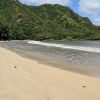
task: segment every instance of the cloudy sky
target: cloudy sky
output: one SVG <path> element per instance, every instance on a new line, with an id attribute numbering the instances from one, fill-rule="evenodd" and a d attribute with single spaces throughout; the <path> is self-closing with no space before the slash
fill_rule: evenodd
<path id="1" fill-rule="evenodd" d="M 60 4 L 66 6 L 68 6 L 76 12 L 82 16 L 89 17 L 94 24 L 99 25 L 100 25 L 100 0 L 20 0 L 21 2 L 26 4 L 29 5 L 37 6 L 45 3 L 56 4 Z"/>

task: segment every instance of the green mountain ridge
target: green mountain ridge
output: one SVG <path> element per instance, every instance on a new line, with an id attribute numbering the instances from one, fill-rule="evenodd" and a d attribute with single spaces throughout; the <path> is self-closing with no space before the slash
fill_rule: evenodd
<path id="1" fill-rule="evenodd" d="M 45 4 L 40 6 L 28 6 L 24 4 L 22 4 L 17 0 L 0 0 L 0 34 L 4 33 L 8 33 L 9 37 L 9 39 L 33 39 L 37 40 L 54 39 L 86 39 L 99 40 L 100 38 L 100 27 L 92 24 L 92 22 L 88 19 L 90 18 L 82 17 L 76 13 L 68 7 L 62 6 L 57 4 L 53 5 L 49 4 Z"/>

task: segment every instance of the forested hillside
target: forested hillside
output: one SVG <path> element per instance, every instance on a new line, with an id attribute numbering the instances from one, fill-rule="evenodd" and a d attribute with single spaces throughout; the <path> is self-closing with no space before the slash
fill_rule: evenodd
<path id="1" fill-rule="evenodd" d="M 46 4 L 39 6 L 34 6 L 32 7 L 22 4 L 17 0 L 0 0 L 0 36 L 2 36 L 2 34 L 6 34 L 7 33 L 9 39 L 33 39 L 37 40 L 54 39 L 84 39 L 99 40 L 100 38 L 100 27 L 98 26 L 93 25 L 89 19 L 87 18 L 81 17 L 81 16 L 77 14 L 68 7 L 66 7 L 56 4 L 57 5 Z"/>

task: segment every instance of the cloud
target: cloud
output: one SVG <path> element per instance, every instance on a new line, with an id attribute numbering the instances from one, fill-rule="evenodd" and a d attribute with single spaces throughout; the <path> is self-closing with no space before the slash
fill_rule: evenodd
<path id="1" fill-rule="evenodd" d="M 95 18 L 94 22 L 95 20 L 94 24 L 95 24 L 100 26 L 100 18 Z"/>
<path id="2" fill-rule="evenodd" d="M 100 0 L 80 0 L 79 5 L 80 12 L 81 11 L 89 14 L 93 14 L 100 13 Z"/>
<path id="3" fill-rule="evenodd" d="M 50 3 L 48 4 L 60 4 L 66 6 L 70 4 L 70 0 L 20 0 L 20 2 L 21 2 L 28 5 L 41 5 L 46 3 L 46 4 Z"/>
<path id="4" fill-rule="evenodd" d="M 94 24 L 99 25 L 100 25 L 100 0 L 80 0 L 79 3 L 79 12 L 83 15 L 88 16 Z"/>

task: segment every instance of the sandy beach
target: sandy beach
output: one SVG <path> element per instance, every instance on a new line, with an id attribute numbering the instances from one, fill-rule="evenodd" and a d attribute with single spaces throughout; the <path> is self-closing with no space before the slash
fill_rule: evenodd
<path id="1" fill-rule="evenodd" d="M 92 77 L 79 74 L 56 68 L 51 66 L 38 63 L 38 61 L 33 60 L 22 57 L 12 52 L 11 51 L 0 47 L 0 100 L 100 100 L 100 79 L 99 79 Z"/>

